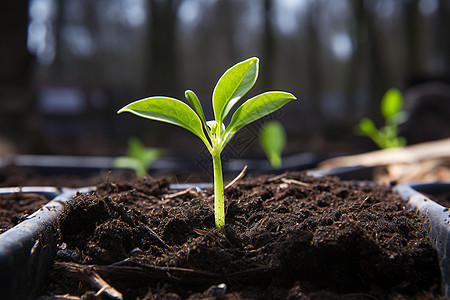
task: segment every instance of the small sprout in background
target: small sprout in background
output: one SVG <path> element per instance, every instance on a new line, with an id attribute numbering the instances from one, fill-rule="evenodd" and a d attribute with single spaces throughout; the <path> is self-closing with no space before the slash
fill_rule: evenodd
<path id="1" fill-rule="evenodd" d="M 128 142 L 127 156 L 118 157 L 114 159 L 114 166 L 118 168 L 129 168 L 135 170 L 137 177 L 142 177 L 148 174 L 147 172 L 148 168 L 155 160 L 163 155 L 163 151 L 161 149 L 153 148 L 148 148 L 143 145 L 137 137 L 131 137 Z"/>
<path id="2" fill-rule="evenodd" d="M 272 121 L 265 123 L 261 129 L 259 136 L 259 140 L 262 147 L 273 168 L 276 169 L 280 168 L 282 164 L 282 152 L 286 144 L 286 134 L 284 128 L 280 122 L 276 121 Z"/>
<path id="3" fill-rule="evenodd" d="M 382 100 L 380 109 L 383 117 L 385 120 L 385 126 L 379 129 L 377 129 L 373 121 L 368 118 L 363 118 L 357 127 L 357 134 L 367 136 L 373 140 L 381 149 L 393 148 L 398 147 L 402 147 L 406 145 L 406 138 L 398 136 L 398 125 L 406 121 L 407 117 L 407 113 L 403 109 L 403 98 L 401 92 L 397 89 L 391 87 L 385 94 Z"/>
<path id="4" fill-rule="evenodd" d="M 246 101 L 235 110 L 228 125 L 224 125 L 224 120 L 240 99 L 249 91 L 256 81 L 259 68 L 259 58 L 253 57 L 237 64 L 226 71 L 219 80 L 214 89 L 212 97 L 212 103 L 215 120 L 206 121 L 201 103 L 193 91 L 187 90 L 184 95 L 193 108 L 181 101 L 173 98 L 159 96 L 147 98 L 130 103 L 121 109 L 117 113 L 130 112 L 141 117 L 177 125 L 188 130 L 201 139 L 212 156 L 214 176 L 214 200 L 215 222 L 217 228 L 221 229 L 225 224 L 224 193 L 223 178 L 221 160 L 221 152 L 239 129 L 279 109 L 287 103 L 296 99 L 291 93 L 277 91 L 260 94 Z"/>

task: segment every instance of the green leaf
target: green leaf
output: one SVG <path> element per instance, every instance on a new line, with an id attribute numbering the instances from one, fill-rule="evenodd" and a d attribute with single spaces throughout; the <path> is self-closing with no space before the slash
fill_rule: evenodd
<path id="1" fill-rule="evenodd" d="M 162 150 L 155 148 L 148 148 L 143 145 L 138 138 L 134 137 L 130 137 L 128 141 L 127 156 L 118 157 L 114 159 L 114 166 L 118 168 L 127 168 L 135 170 L 137 176 L 140 177 L 147 175 L 147 170 L 150 165 L 158 158 L 162 155 Z"/>
<path id="2" fill-rule="evenodd" d="M 372 139 L 372 141 L 376 143 L 380 148 L 384 149 L 388 147 L 387 144 L 389 143 L 388 138 L 387 138 L 382 130 L 378 130 L 372 120 L 368 118 L 363 118 L 360 122 L 357 128 L 358 132 L 356 133 L 367 136 Z"/>
<path id="3" fill-rule="evenodd" d="M 143 157 L 146 149 L 142 143 L 141 144 L 140 140 L 135 137 L 131 137 L 128 141 L 128 146 L 127 153 L 129 157 L 133 157 L 131 158 L 142 160 L 139 158 Z"/>
<path id="4" fill-rule="evenodd" d="M 381 106 L 381 112 L 383 116 L 386 120 L 395 117 L 395 115 L 401 111 L 403 106 L 403 98 L 401 93 L 398 89 L 392 88 L 385 93 L 385 94 L 382 99 Z"/>
<path id="5" fill-rule="evenodd" d="M 154 148 L 149 148 L 144 146 L 140 141 L 140 140 L 135 137 L 131 137 L 128 142 L 128 156 L 135 159 L 139 160 L 143 166 L 147 167 L 153 163 L 156 159 L 162 155 L 162 151 L 160 149 Z"/>
<path id="6" fill-rule="evenodd" d="M 402 147 L 406 146 L 407 142 L 406 138 L 402 137 L 398 137 L 397 140 L 397 147 Z"/>
<path id="7" fill-rule="evenodd" d="M 118 113 L 129 112 L 141 117 L 153 120 L 160 121 L 176 125 L 186 129 L 198 136 L 205 144 L 209 150 L 210 145 L 203 131 L 202 122 L 198 116 L 188 105 L 181 101 L 173 98 L 165 97 L 151 97 L 143 99 L 131 103 L 119 110 Z"/>
<path id="8" fill-rule="evenodd" d="M 360 122 L 358 126 L 359 133 L 362 134 L 370 136 L 375 132 L 378 130 L 372 120 L 368 118 L 363 118 Z"/>
<path id="9" fill-rule="evenodd" d="M 285 92 L 266 92 L 248 100 L 241 105 L 234 113 L 228 127 L 226 128 L 222 145 L 225 146 L 236 132 L 243 127 L 279 109 L 287 103 L 297 98 L 293 95 Z"/>
<path id="10" fill-rule="evenodd" d="M 194 92 L 190 90 L 186 90 L 185 93 L 185 97 L 194 108 L 198 115 L 200 117 L 204 124 L 206 124 L 206 120 L 203 109 L 200 102 L 198 98 Z"/>
<path id="11" fill-rule="evenodd" d="M 114 166 L 117 168 L 122 168 L 131 169 L 135 171 L 137 177 L 142 177 L 146 175 L 147 175 L 147 170 L 138 159 L 126 156 L 121 156 L 123 157 L 118 157 L 114 159 Z"/>
<path id="12" fill-rule="evenodd" d="M 282 163 L 282 151 L 286 144 L 286 134 L 284 129 L 280 122 L 276 121 L 272 121 L 265 124 L 262 128 L 260 132 L 259 139 L 261 145 L 273 168 L 280 168 Z"/>
<path id="13" fill-rule="evenodd" d="M 213 92 L 213 105 L 214 115 L 217 122 L 222 123 L 232 108 L 241 98 L 244 95 L 249 91 L 256 81 L 258 73 L 259 58 L 253 57 L 235 65 L 226 71 L 219 80 Z"/>

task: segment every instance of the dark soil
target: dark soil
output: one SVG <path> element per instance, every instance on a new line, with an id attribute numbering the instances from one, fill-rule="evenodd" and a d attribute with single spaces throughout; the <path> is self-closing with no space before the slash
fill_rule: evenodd
<path id="1" fill-rule="evenodd" d="M 0 167 L 0 187 L 33 186 L 44 186 L 67 187 L 76 187 L 93 186 L 101 183 L 105 181 L 105 179 L 116 180 L 130 180 L 136 177 L 134 172 L 130 170 L 123 170 L 105 171 L 101 170 L 88 172 L 89 171 L 81 172 L 81 171 L 77 174 L 68 172 L 68 170 L 41 170 L 38 168 L 10 165 L 6 166 Z"/>
<path id="2" fill-rule="evenodd" d="M 403 201 L 386 186 L 339 181 L 336 177 L 313 178 L 302 173 L 288 173 L 278 176 L 265 176 L 243 180 L 227 191 L 226 227 L 219 231 L 214 225 L 212 190 L 203 191 L 187 190 L 177 196 L 169 187 L 168 179 L 145 177 L 138 180 L 123 182 L 108 181 L 99 185 L 96 192 L 79 195 L 69 202 L 59 219 L 60 242 L 56 260 L 45 295 L 66 295 L 92 297 L 101 288 L 91 283 L 98 275 L 112 287 L 103 290 L 103 294 L 117 290 L 127 299 L 216 299 L 383 299 L 438 298 L 441 278 L 436 250 L 426 237 L 420 218 L 412 211 L 405 209 Z"/>
<path id="3" fill-rule="evenodd" d="M 26 217 L 43 206 L 43 205 L 49 201 L 44 195 L 31 193 L 26 194 L 20 193 L 13 193 L 9 194 L 0 194 L 0 234 L 16 225 Z"/>
<path id="4" fill-rule="evenodd" d="M 41 171 L 31 167 L 25 167 L 10 165 L 0 167 L 0 187 L 46 186 L 61 187 L 77 187 L 94 186 L 105 181 L 105 179 L 112 180 L 130 180 L 136 178 L 134 172 L 125 170 L 116 170 L 113 172 L 99 171 L 90 173 L 78 174 L 68 174 L 62 171 L 45 174 Z M 11 194 L 0 194 L 0 234 L 14 226 L 31 214 L 40 208 L 51 199 L 47 199 L 44 195 L 36 193 L 15 193 Z"/>
<path id="5" fill-rule="evenodd" d="M 441 205 L 447 208 L 450 208 L 450 192 L 447 191 L 447 192 L 436 193 L 432 195 L 427 194 L 423 193 L 432 200 Z"/>

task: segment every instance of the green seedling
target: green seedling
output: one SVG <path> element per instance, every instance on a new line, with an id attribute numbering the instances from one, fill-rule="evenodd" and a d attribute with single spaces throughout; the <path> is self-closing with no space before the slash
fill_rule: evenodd
<path id="1" fill-rule="evenodd" d="M 215 222 L 216 227 L 220 229 L 225 225 L 224 198 L 224 192 L 221 159 L 221 154 L 224 148 L 239 129 L 279 109 L 287 103 L 297 98 L 290 93 L 278 91 L 266 92 L 256 96 L 246 101 L 235 110 L 228 125 L 224 125 L 225 119 L 236 104 L 251 88 L 257 79 L 259 67 L 259 58 L 253 57 L 237 64 L 226 71 L 219 80 L 214 89 L 212 97 L 212 103 L 215 120 L 207 121 L 199 99 L 193 91 L 187 89 L 185 96 L 188 102 L 192 105 L 193 109 L 182 101 L 172 98 L 160 96 L 146 98 L 131 103 L 120 109 L 117 113 L 129 112 L 141 117 L 177 125 L 188 130 L 202 140 L 212 157 L 213 163 L 214 185 L 214 200 Z"/>
<path id="2" fill-rule="evenodd" d="M 284 128 L 280 122 L 276 121 L 272 121 L 265 123 L 261 129 L 259 136 L 259 140 L 262 147 L 273 168 L 277 169 L 281 167 L 282 163 L 282 152 L 286 144 L 286 134 Z"/>
<path id="3" fill-rule="evenodd" d="M 138 177 L 142 177 L 146 175 L 148 168 L 155 160 L 161 156 L 163 151 L 161 149 L 144 147 L 140 140 L 135 137 L 131 137 L 128 142 L 127 156 L 118 157 L 114 159 L 114 166 L 118 168 L 128 168 L 133 169 Z"/>
<path id="4" fill-rule="evenodd" d="M 392 88 L 385 93 L 381 102 L 381 107 L 380 107 L 382 115 L 385 121 L 385 126 L 379 129 L 377 129 L 373 121 L 368 118 L 363 118 L 357 127 L 357 134 L 367 136 L 373 140 L 381 149 L 393 148 L 398 147 L 402 147 L 406 145 L 406 138 L 398 136 L 398 126 L 407 119 L 407 113 L 403 109 L 403 98 L 401 93 L 398 89 Z"/>

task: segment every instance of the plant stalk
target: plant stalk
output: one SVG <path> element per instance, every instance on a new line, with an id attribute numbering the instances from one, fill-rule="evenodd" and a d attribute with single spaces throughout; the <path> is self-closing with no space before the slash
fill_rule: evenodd
<path id="1" fill-rule="evenodd" d="M 218 229 L 221 229 L 225 224 L 224 200 L 224 192 L 223 179 L 221 162 L 220 151 L 214 152 L 213 150 L 212 157 L 213 161 L 214 179 L 214 200 L 215 220 L 215 224 Z"/>

